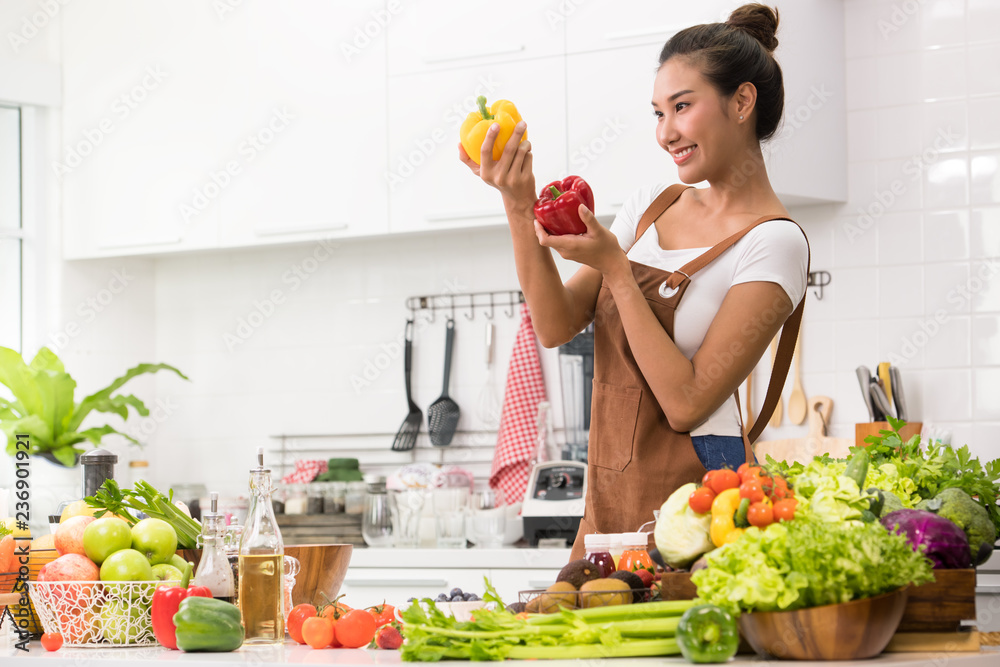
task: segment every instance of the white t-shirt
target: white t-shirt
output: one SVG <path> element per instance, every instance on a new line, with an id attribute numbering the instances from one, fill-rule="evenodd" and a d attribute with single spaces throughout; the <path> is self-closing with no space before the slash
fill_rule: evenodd
<path id="1" fill-rule="evenodd" d="M 807 244 L 804 235 L 795 223 L 782 219 L 760 224 L 694 275 L 675 313 L 674 340 L 681 352 L 690 360 L 699 348 L 730 287 L 736 284 L 758 281 L 774 282 L 782 287 L 794 305 L 798 304 L 806 290 Z M 710 248 L 666 250 L 660 247 L 656 227 L 652 224 L 639 240 L 635 242 L 635 231 L 642 214 L 668 184 L 663 184 L 637 190 L 623 205 L 610 228 L 631 261 L 668 271 L 676 271 Z M 740 436 L 739 409 L 732 395 L 715 413 L 691 431 L 691 435 Z"/>

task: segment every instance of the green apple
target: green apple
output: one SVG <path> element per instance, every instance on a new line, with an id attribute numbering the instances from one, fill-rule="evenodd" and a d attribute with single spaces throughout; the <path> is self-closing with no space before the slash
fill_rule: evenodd
<path id="1" fill-rule="evenodd" d="M 187 562 L 179 555 L 175 553 L 170 559 L 170 560 L 166 562 L 179 570 L 183 572 L 184 569 Z M 192 564 L 192 569 L 194 569 L 193 566 Z"/>
<path id="2" fill-rule="evenodd" d="M 112 553 L 102 564 L 100 570 L 100 581 L 152 581 L 154 578 L 151 565 L 142 553 L 133 549 L 124 549 Z"/>
<path id="3" fill-rule="evenodd" d="M 133 604 L 128 600 L 112 598 L 106 601 L 101 608 L 99 620 L 103 638 L 113 644 L 121 644 L 134 643 L 144 636 L 153 634 L 149 607 L 143 605 Z"/>
<path id="4" fill-rule="evenodd" d="M 103 517 L 90 522 L 83 531 L 82 543 L 85 555 L 99 566 L 112 554 L 117 551 L 130 548 L 132 543 L 132 536 L 130 528 L 127 522 L 121 519 L 113 517 Z"/>
<path id="5" fill-rule="evenodd" d="M 161 581 L 180 582 L 183 577 L 183 572 L 172 565 L 168 563 L 161 563 L 152 566 L 151 570 L 154 578 Z"/>
<path id="6" fill-rule="evenodd" d="M 177 534 L 173 527 L 164 520 L 153 518 L 148 518 L 140 521 L 131 528 L 131 548 L 142 553 L 152 565 L 169 562 L 177 550 Z"/>

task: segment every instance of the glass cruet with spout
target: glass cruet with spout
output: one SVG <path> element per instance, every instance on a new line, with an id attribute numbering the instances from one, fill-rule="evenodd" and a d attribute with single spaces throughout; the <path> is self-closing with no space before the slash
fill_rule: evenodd
<path id="1" fill-rule="evenodd" d="M 263 467 L 263 448 L 257 448 L 258 465 L 250 470 L 250 503 L 239 547 L 238 601 L 245 630 L 245 644 L 272 644 L 283 643 L 285 633 L 283 607 L 283 542 L 273 510 L 271 495 L 273 489 L 269 470 Z"/>
<path id="2" fill-rule="evenodd" d="M 235 585 L 233 571 L 225 552 L 223 543 L 226 526 L 222 515 L 218 513 L 218 492 L 211 492 L 210 497 L 210 511 L 202 514 L 202 533 L 198 538 L 197 545 L 203 552 L 194 579 L 194 584 L 209 587 L 213 597 L 231 603 L 235 603 Z"/>

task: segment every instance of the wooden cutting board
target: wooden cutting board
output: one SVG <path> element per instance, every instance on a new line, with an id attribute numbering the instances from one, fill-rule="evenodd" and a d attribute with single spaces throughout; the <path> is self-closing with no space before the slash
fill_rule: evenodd
<path id="1" fill-rule="evenodd" d="M 833 399 L 825 396 L 817 396 L 809 398 L 807 417 L 808 431 L 805 437 L 759 442 L 754 446 L 756 458 L 763 463 L 768 455 L 779 461 L 808 463 L 814 456 L 826 453 L 836 458 L 846 458 L 849 453 L 849 448 L 855 445 L 855 439 L 828 437 L 826 433 L 833 407 Z"/>

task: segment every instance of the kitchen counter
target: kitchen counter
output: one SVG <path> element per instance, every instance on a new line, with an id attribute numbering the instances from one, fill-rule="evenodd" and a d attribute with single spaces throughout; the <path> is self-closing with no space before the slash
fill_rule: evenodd
<path id="1" fill-rule="evenodd" d="M 44 660 L 45 665 L 63 665 L 95 667 L 112 667 L 143 662 L 169 661 L 190 666 L 215 666 L 229 664 L 252 664 L 258 667 L 303 663 L 340 665 L 344 667 L 367 667 L 373 665 L 397 665 L 401 663 L 399 652 L 361 649 L 336 649 L 314 650 L 306 646 L 290 644 L 277 647 L 244 647 L 233 653 L 186 653 L 164 649 L 160 647 L 105 649 L 62 649 L 54 653 L 46 653 L 37 642 L 32 642 L 27 653 L 11 648 L 2 651 L 5 665 Z M 1000 650 L 987 648 L 978 653 L 900 653 L 886 654 L 874 659 L 852 662 L 787 662 L 798 667 L 830 667 L 836 665 L 891 665 L 895 667 L 938 667 L 946 660 L 948 667 L 994 667 L 1000 660 Z M 599 667 L 650 667 L 667 663 L 682 665 L 690 664 L 679 657 L 671 658 L 639 658 L 602 660 Z M 585 661 L 573 660 L 554 660 L 543 663 L 552 667 L 578 667 Z M 731 664 L 759 665 L 762 659 L 757 656 L 740 655 Z M 529 661 L 530 666 L 539 667 L 540 661 Z M 521 661 L 509 661 L 503 664 L 514 664 Z"/>
<path id="2" fill-rule="evenodd" d="M 412 549 L 382 548 L 355 548 L 352 553 L 351 567 L 378 568 L 398 567 L 401 563 L 414 568 L 471 568 L 483 570 L 492 569 L 554 569 L 558 571 L 569 561 L 570 549 L 511 548 L 483 549 L 478 548 L 460 549 L 418 548 Z"/>

